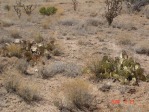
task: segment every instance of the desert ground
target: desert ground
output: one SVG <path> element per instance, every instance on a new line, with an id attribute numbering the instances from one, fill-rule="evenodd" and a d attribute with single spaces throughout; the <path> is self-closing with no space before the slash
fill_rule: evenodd
<path id="1" fill-rule="evenodd" d="M 147 77 L 149 73 L 149 5 L 142 6 L 139 11 L 132 11 L 127 7 L 126 2 L 122 2 L 122 10 L 114 19 L 111 25 L 109 25 L 105 16 L 106 10 L 106 5 L 105 0 L 77 0 L 77 4 L 76 11 L 74 11 L 72 0 L 21 0 L 21 3 L 25 5 L 32 5 L 34 9 L 31 14 L 26 14 L 24 9 L 20 6 L 21 16 L 19 18 L 13 6 L 17 4 L 15 0 L 0 0 L 0 112 L 149 112 L 149 84 L 147 80 L 143 81 L 139 80 L 137 86 L 131 83 L 127 84 L 123 84 L 118 80 L 112 78 L 100 79 L 90 69 L 90 65 L 94 62 L 101 60 L 103 56 L 108 56 L 112 58 L 119 57 L 122 51 L 126 51 L 128 56 L 133 58 L 137 62 L 138 62 L 144 71 L 145 76 Z M 57 10 L 55 14 L 47 16 L 40 13 L 39 10 L 43 7 L 55 7 Z M 43 51 L 41 55 L 36 52 L 39 47 L 41 48 L 40 52 Z M 30 49 L 35 51 L 36 53 L 32 53 Z"/>

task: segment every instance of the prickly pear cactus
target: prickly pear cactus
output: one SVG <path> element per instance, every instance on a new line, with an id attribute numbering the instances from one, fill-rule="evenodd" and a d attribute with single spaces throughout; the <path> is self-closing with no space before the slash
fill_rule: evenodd
<path id="1" fill-rule="evenodd" d="M 124 51 L 123 50 L 120 56 L 121 57 L 115 57 L 115 59 L 113 59 L 107 56 L 104 56 L 102 60 L 98 62 L 94 63 L 94 70 L 93 70 L 96 76 L 101 79 L 110 78 L 112 78 L 119 81 L 123 84 L 130 84 L 130 83 L 134 85 L 139 83 L 138 82 L 139 80 L 146 81 L 149 79 L 149 77 L 147 80 L 147 78 L 144 74 L 144 70 L 145 69 L 141 68 L 140 64 L 135 61 L 132 57 L 128 57 L 127 53 Z"/>

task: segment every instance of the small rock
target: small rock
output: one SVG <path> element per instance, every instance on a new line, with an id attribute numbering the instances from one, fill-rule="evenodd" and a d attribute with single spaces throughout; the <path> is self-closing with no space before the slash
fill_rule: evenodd
<path id="1" fill-rule="evenodd" d="M 14 42 L 16 44 L 20 44 L 21 42 L 21 40 L 19 39 L 15 39 Z"/>
<path id="2" fill-rule="evenodd" d="M 27 72 L 26 70 L 27 74 L 32 75 L 39 71 L 38 69 L 34 67 L 35 68 L 29 67 L 28 66 Z"/>

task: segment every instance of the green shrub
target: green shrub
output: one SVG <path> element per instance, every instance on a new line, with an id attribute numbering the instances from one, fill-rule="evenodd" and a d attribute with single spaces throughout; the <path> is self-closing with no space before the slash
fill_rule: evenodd
<path id="1" fill-rule="evenodd" d="M 123 51 L 121 55 L 119 56 L 121 57 L 115 57 L 115 59 L 113 59 L 107 56 L 104 56 L 102 60 L 94 62 L 90 67 L 91 72 L 93 72 L 96 76 L 97 77 L 100 79 L 102 79 L 111 78 L 119 81 L 123 84 L 127 84 L 131 83 L 134 84 L 138 84 L 138 82 L 139 80 L 146 81 L 147 79 L 145 75 L 144 74 L 144 70 L 145 69 L 141 68 L 140 64 L 135 61 L 131 56 L 130 59 L 125 51 Z"/>
<path id="2" fill-rule="evenodd" d="M 47 7 L 49 8 L 42 7 L 39 11 L 42 15 L 46 15 L 49 16 L 55 14 L 57 10 L 57 8 L 53 7 Z"/>
<path id="3" fill-rule="evenodd" d="M 46 14 L 48 15 L 52 15 L 56 13 L 57 9 L 54 7 L 48 7 L 47 10 Z"/>
<path id="4" fill-rule="evenodd" d="M 40 8 L 39 12 L 43 15 L 47 14 L 46 13 L 46 9 L 47 8 L 44 7 Z"/>

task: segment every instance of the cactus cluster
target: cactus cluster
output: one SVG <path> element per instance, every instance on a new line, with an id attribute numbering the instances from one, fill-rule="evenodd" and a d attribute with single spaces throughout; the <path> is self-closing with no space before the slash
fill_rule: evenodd
<path id="1" fill-rule="evenodd" d="M 119 81 L 123 84 L 130 84 L 130 83 L 134 85 L 139 83 L 138 82 L 139 80 L 146 81 L 146 76 L 144 74 L 144 70 L 145 69 L 141 68 L 140 64 L 135 61 L 132 57 L 128 57 L 127 53 L 124 51 L 123 50 L 120 56 L 121 57 L 115 57 L 115 59 L 111 58 L 107 56 L 104 56 L 101 61 L 99 61 L 95 63 L 94 62 L 94 66 L 92 66 L 91 70 L 95 73 L 96 77 L 101 78 L 99 79 L 112 78 Z"/>
<path id="2" fill-rule="evenodd" d="M 1 48 L 1 52 L 0 54 L 5 57 L 12 57 L 14 56 L 20 58 L 24 58 L 28 61 L 30 62 L 31 61 L 35 62 L 39 61 L 40 58 L 45 56 L 48 60 L 51 56 L 51 55 L 55 55 L 53 53 L 55 49 L 57 49 L 54 38 L 53 40 L 52 40 L 47 43 L 36 43 L 34 40 L 33 42 L 29 41 L 22 40 L 16 41 L 14 41 L 14 43 L 7 44 L 2 47 L 4 48 Z"/>

